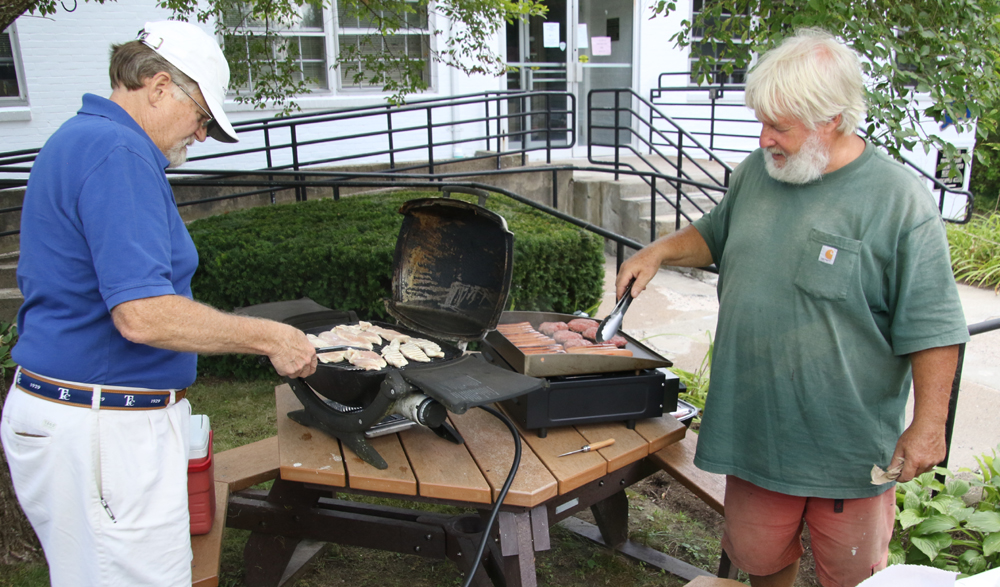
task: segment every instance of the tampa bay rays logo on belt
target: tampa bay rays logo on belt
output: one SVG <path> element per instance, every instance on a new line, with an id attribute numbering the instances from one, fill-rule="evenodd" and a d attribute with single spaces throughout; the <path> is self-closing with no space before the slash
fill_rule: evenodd
<path id="1" fill-rule="evenodd" d="M 66 388 L 61 387 L 58 388 L 59 394 L 59 399 L 67 401 L 71 399 L 70 390 Z"/>
<path id="2" fill-rule="evenodd" d="M 124 396 L 125 400 L 125 405 L 126 407 L 130 407 L 135 405 L 135 396 L 133 395 L 126 395 Z"/>

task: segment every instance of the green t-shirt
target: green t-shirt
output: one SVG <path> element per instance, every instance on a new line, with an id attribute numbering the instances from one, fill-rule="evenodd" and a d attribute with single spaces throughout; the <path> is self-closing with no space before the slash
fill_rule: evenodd
<path id="1" fill-rule="evenodd" d="M 909 353 L 966 342 L 969 336 L 953 275 L 943 223 L 927 188 L 909 171 L 869 144 L 858 159 L 808 185 L 795 185 L 775 181 L 766 173 L 761 150 L 754 152 L 735 171 L 729 191 L 719 206 L 695 222 L 720 270 L 718 289 L 720 308 L 708 396 L 695 463 L 709 472 L 734 475 L 764 488 L 786 494 L 840 499 L 876 496 L 889 487 L 870 485 L 871 465 L 887 467 L 902 430 L 911 378 Z"/>

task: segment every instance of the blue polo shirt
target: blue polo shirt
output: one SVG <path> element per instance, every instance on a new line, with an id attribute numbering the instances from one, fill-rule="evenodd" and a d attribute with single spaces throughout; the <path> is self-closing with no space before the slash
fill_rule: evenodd
<path id="1" fill-rule="evenodd" d="M 26 369 L 45 376 L 87 383 L 154 388 L 186 388 L 196 377 L 196 356 L 129 342 L 115 328 L 110 311 L 117 305 L 131 300 L 175 294 L 191 298 L 190 282 L 198 263 L 197 252 L 179 214 L 164 171 L 169 162 L 133 118 L 115 102 L 87 93 L 81 109 L 48 140 L 36 159 L 28 183 L 22 210 L 18 283 L 25 300 L 18 314 L 19 341 L 12 353 L 13 359 Z"/>

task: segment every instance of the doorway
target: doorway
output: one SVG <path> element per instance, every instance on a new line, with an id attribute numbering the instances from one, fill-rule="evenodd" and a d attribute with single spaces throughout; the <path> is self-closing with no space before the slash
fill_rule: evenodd
<path id="1" fill-rule="evenodd" d="M 547 0 L 547 15 L 509 23 L 506 30 L 508 71 L 507 88 L 511 90 L 569 91 L 576 97 L 576 155 L 585 152 L 587 145 L 587 101 L 590 90 L 633 87 L 633 60 L 635 0 Z M 546 127 L 568 129 L 571 119 L 565 112 L 571 106 L 563 96 L 534 97 L 530 105 L 523 99 L 508 100 L 509 128 L 512 134 L 519 133 L 511 139 L 511 147 L 539 148 L 549 142 L 553 147 L 567 146 L 570 138 L 569 132 L 539 132 Z M 595 143 L 612 146 L 616 142 L 615 131 L 598 129 L 594 134 Z M 609 112 L 596 113 L 593 125 L 614 126 L 614 115 Z M 614 97 L 610 93 L 595 96 L 595 106 L 614 106 Z M 629 131 L 620 131 L 617 141 L 630 141 Z M 618 117 L 618 125 L 630 125 L 626 115 Z M 521 117 L 515 115 L 523 112 L 532 113 Z"/>

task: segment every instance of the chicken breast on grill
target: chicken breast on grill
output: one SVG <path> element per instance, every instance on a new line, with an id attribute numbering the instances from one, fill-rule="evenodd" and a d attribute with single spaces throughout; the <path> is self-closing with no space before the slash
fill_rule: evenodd
<path id="1" fill-rule="evenodd" d="M 419 338 L 414 338 L 409 341 L 415 344 L 430 358 L 443 358 L 445 355 L 438 344 L 430 340 Z"/>
<path id="2" fill-rule="evenodd" d="M 419 362 L 430 362 L 431 360 L 423 350 L 418 345 L 411 341 L 410 342 L 402 343 L 399 348 L 402 353 L 406 358 Z"/>
<path id="3" fill-rule="evenodd" d="M 400 350 L 400 344 L 399 340 L 395 340 L 381 349 L 381 353 L 382 357 L 389 365 L 400 368 L 408 364 L 408 362 Z"/>
<path id="4" fill-rule="evenodd" d="M 380 355 L 372 351 L 349 349 L 345 352 L 345 357 L 351 364 L 362 368 L 366 370 L 378 370 L 386 367 L 387 363 Z"/>

